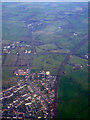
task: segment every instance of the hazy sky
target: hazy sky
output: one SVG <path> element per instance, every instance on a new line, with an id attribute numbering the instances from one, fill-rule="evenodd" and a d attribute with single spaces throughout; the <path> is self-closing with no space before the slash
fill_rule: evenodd
<path id="1" fill-rule="evenodd" d="M 5 2 L 89 2 L 90 0 L 0 0 L 0 1 Z"/>

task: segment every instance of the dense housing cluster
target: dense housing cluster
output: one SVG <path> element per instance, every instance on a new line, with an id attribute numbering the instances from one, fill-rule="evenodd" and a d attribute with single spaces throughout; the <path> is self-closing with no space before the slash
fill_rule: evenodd
<path id="1" fill-rule="evenodd" d="M 71 3 L 60 2 L 56 3 L 57 2 L 34 3 L 30 2 L 26 3 L 12 2 L 14 3 L 3 2 L 2 5 L 2 66 L 2 90 L 3 90 L 0 94 L 3 97 L 0 97 L 0 103 L 2 100 L 2 117 L 6 119 L 6 117 L 10 119 L 10 117 L 15 118 L 30 118 L 30 120 L 35 119 L 47 119 L 49 118 L 53 120 L 55 114 L 55 118 L 61 119 L 66 118 L 87 118 L 88 116 L 88 71 L 87 67 L 89 67 L 88 58 L 90 54 L 88 54 L 88 44 L 87 40 L 88 36 L 88 10 L 89 4 L 85 2 L 86 3 L 75 3 L 71 2 Z"/>
<path id="2" fill-rule="evenodd" d="M 2 102 L 2 109 L 3 107 L 2 114 L 3 118 L 18 118 L 18 117 L 22 119 L 22 117 L 40 118 L 53 118 L 54 114 L 54 103 L 53 105 L 55 98 L 55 85 L 56 77 L 50 75 L 50 71 L 40 71 L 40 73 L 34 73 L 30 74 L 30 79 L 26 77 L 29 73 L 29 69 L 26 70 L 28 71 L 24 73 L 24 70 L 19 69 L 17 74 L 20 76 L 25 76 L 25 78 L 20 79 L 16 85 L 9 88 L 5 90 L 0 93 L 3 96 L 0 99 L 0 100 L 4 100 Z"/>

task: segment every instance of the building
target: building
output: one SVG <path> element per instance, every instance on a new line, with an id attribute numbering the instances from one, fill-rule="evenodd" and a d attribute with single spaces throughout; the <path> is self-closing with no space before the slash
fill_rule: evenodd
<path id="1" fill-rule="evenodd" d="M 46 75 L 50 75 L 50 71 L 46 71 Z"/>
<path id="2" fill-rule="evenodd" d="M 28 74 L 29 73 L 29 69 L 23 70 L 24 69 L 19 69 L 13 73 L 17 76 L 23 75 L 24 76 Z"/>

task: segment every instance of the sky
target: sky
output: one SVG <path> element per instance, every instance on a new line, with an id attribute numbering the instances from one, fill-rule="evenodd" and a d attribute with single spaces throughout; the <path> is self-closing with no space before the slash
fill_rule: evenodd
<path id="1" fill-rule="evenodd" d="M 90 0 L 0 0 L 0 1 L 5 2 L 89 2 Z"/>

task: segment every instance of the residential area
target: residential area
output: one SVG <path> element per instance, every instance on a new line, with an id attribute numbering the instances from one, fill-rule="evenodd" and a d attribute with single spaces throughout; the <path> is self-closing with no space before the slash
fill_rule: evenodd
<path id="1" fill-rule="evenodd" d="M 27 74 L 23 74 L 23 70 L 18 70 L 18 73 L 15 74 L 19 76 L 23 76 L 25 77 L 24 79 L 20 79 L 16 85 L 9 88 L 5 90 L 0 93 L 3 96 L 0 99 L 1 101 L 2 99 L 2 118 L 18 118 L 22 119 L 22 117 L 29 117 L 38 119 L 43 118 L 49 118 L 47 117 L 53 118 L 54 114 L 54 103 L 53 105 L 55 98 L 55 85 L 56 77 L 50 75 L 50 71 L 40 71 L 40 73 L 34 73 L 30 74 L 30 77 L 31 78 L 27 77 L 29 74 L 27 71 Z M 26 70 L 28 71 L 28 69 Z"/>

